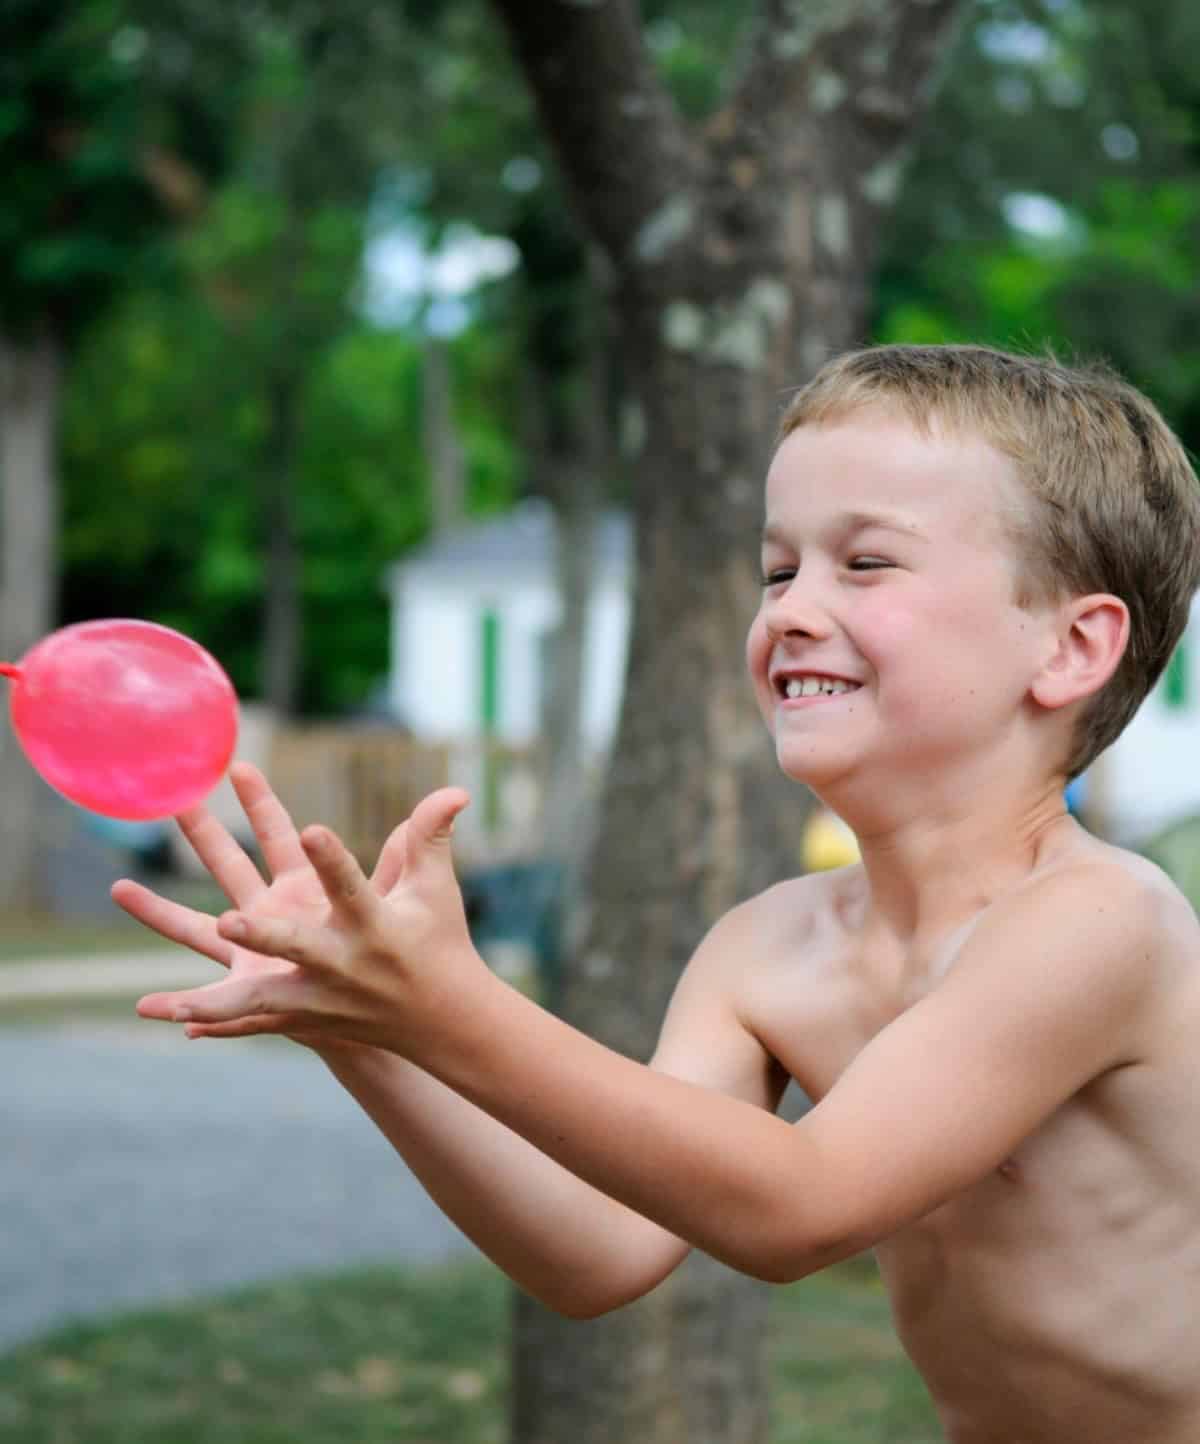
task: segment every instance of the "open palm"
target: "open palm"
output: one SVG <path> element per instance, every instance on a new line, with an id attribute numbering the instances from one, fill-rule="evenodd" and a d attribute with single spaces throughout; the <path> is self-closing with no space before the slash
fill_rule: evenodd
<path id="1" fill-rule="evenodd" d="M 248 917 L 297 919 L 321 926 L 331 913 L 328 897 L 302 846 L 296 826 L 260 772 L 241 762 L 231 770 L 230 778 L 260 847 L 270 880 L 264 879 L 257 866 L 226 828 L 205 808 L 194 808 L 177 819 L 186 839 L 233 906 Z M 236 945 L 219 934 L 215 917 L 172 901 L 131 880 L 122 879 L 111 890 L 115 902 L 137 920 L 167 938 L 213 959 L 228 969 L 231 977 L 249 978 L 256 975 L 291 976 L 299 971 L 295 964 Z M 403 826 L 395 831 L 381 854 L 372 881 L 379 891 L 386 894 L 403 869 Z M 279 1020 L 261 1016 L 252 1022 L 198 1026 L 193 1032 L 228 1037 L 254 1032 L 279 1030 Z M 142 1016 L 170 1019 L 173 1015 L 166 995 L 151 994 L 138 1005 Z"/>

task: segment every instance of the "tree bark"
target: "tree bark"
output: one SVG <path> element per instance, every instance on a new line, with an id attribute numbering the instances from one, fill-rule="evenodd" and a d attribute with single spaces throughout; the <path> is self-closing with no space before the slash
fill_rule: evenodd
<path id="1" fill-rule="evenodd" d="M 757 604 L 757 549 L 763 477 L 785 388 L 802 383 L 828 355 L 864 341 L 879 225 L 898 191 L 905 156 L 958 8 L 958 0 L 763 0 L 726 102 L 699 132 L 685 127 L 646 59 L 633 0 L 533 8 L 520 0 L 493 0 L 509 29 L 585 226 L 612 268 L 626 384 L 637 401 L 632 426 L 642 439 L 632 466 L 637 547 L 635 617 L 624 706 L 585 888 L 588 917 L 578 952 L 567 959 L 561 1010 L 570 1021 L 618 1050 L 645 1059 L 677 976 L 702 934 L 734 903 L 796 869 L 807 795 L 785 793 L 743 675 L 744 634 Z M 612 1318 L 582 1325 L 553 1318 L 527 1300 L 517 1302 L 512 1437 L 520 1444 L 607 1444 L 624 1437 L 646 1444 L 760 1444 L 766 1429 L 764 1374 L 765 1289 L 695 1257 L 653 1295 Z"/>
<path id="2" fill-rule="evenodd" d="M 577 892 L 580 867 L 589 852 L 595 817 L 595 758 L 588 755 L 584 733 L 584 655 L 605 502 L 611 490 L 613 459 L 607 420 L 610 410 L 611 338 L 588 298 L 580 302 L 591 311 L 588 341 L 578 362 L 579 378 L 569 403 L 551 401 L 563 378 L 549 373 L 544 357 L 528 362 L 523 441 L 534 491 L 552 505 L 556 521 L 555 581 L 562 612 L 550 646 L 552 651 L 541 733 L 545 751 L 542 820 L 542 851 L 562 869 L 547 885 L 558 895 L 557 912 L 564 915 Z M 538 358 L 538 346 L 530 344 L 530 357 Z"/>
<path id="3" fill-rule="evenodd" d="M 462 525 L 466 512 L 466 473 L 464 452 L 455 421 L 452 383 L 445 340 L 426 332 L 423 339 L 422 390 L 422 419 L 425 451 L 429 477 L 432 530 L 436 536 Z"/>
<path id="4" fill-rule="evenodd" d="M 57 601 L 59 502 L 56 443 L 62 369 L 59 342 L 48 328 L 26 341 L 0 337 L 0 575 L 0 659 L 15 662 L 54 625 Z M 10 725 L 3 725 L 0 736 L 0 911 L 36 912 L 44 903 L 38 871 L 43 790 L 21 751 Z"/>
<path id="5" fill-rule="evenodd" d="M 297 381 L 291 373 L 277 377 L 269 392 L 270 409 L 269 428 L 262 472 L 265 564 L 263 696 L 276 718 L 287 718 L 295 713 L 299 691 L 302 636 L 301 555 L 297 534 L 294 463 L 298 414 L 296 401 Z"/>

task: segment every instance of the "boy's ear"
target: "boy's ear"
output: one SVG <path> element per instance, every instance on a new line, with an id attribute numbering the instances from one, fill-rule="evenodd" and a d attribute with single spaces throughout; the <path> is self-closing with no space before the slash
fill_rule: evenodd
<path id="1" fill-rule="evenodd" d="M 1047 660 L 1031 685 L 1032 695 L 1041 706 L 1053 710 L 1095 694 L 1108 682 L 1118 665 L 1127 645 L 1129 633 L 1129 613 L 1125 603 L 1111 594 L 1093 594 L 1073 599 L 1058 611 L 1058 623 Z"/>

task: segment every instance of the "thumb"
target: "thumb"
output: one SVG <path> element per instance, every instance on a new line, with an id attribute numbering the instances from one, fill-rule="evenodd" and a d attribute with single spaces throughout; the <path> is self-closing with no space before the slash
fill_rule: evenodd
<path id="1" fill-rule="evenodd" d="M 462 788 L 443 788 L 423 799 L 414 810 L 408 822 L 407 835 L 408 856 L 411 864 L 419 865 L 424 858 L 440 854 L 449 859 L 452 834 L 457 816 L 470 802 L 470 795 Z"/>
<path id="2" fill-rule="evenodd" d="M 383 847 L 371 876 L 371 883 L 379 894 L 387 895 L 403 875 L 407 852 L 408 820 L 398 825 L 389 836 Z"/>

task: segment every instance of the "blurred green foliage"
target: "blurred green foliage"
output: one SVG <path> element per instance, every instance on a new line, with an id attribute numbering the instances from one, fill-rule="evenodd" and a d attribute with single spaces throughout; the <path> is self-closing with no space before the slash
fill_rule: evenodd
<path id="1" fill-rule="evenodd" d="M 0 323 L 10 331 L 45 313 L 61 318 L 72 347 L 60 445 L 64 488 L 61 621 L 122 612 L 176 624 L 217 651 L 247 697 L 261 689 L 272 495 L 285 491 L 300 562 L 301 711 L 336 714 L 362 705 L 387 667 L 386 567 L 428 534 L 430 511 L 421 411 L 422 299 L 387 319 L 365 306 L 363 247 L 400 228 L 432 251 L 465 228 L 511 241 L 519 266 L 460 300 L 450 360 L 472 512 L 501 508 L 531 484 L 527 398 L 535 396 L 544 430 L 570 448 L 587 352 L 595 343 L 593 273 L 504 36 L 483 0 L 348 1 L 339 7 L 283 0 L 214 8 L 204 0 L 81 0 L 57 18 L 35 0 L 13 0 L 13 43 L 0 58 L 0 150 L 9 185 L 0 226 Z M 1200 238 L 1200 74 L 1188 60 L 1200 43 L 1200 10 L 1183 0 L 974 0 L 909 170 L 879 268 L 874 338 L 913 341 L 971 340 L 1108 358 L 1157 400 L 1194 450 L 1200 450 L 1200 292 L 1193 279 Z M 721 102 L 719 77 L 750 23 L 743 5 L 647 0 L 642 17 L 651 53 L 684 112 L 700 119 Z"/>
<path id="2" fill-rule="evenodd" d="M 877 290 L 876 334 L 881 340 L 970 340 L 1020 349 L 1052 348 L 1065 358 L 1105 358 L 1154 398 L 1194 452 L 1200 451 L 1200 291 L 1195 284 L 1195 257 L 1200 251 L 1200 73 L 1186 59 L 1200 44 L 1200 10 L 1188 0 L 1143 0 L 1135 7 L 1118 0 L 977 0 L 918 148 L 888 240 Z"/>
<path id="3" fill-rule="evenodd" d="M 16 1 L 5 14 L 6 44 L 0 48 L 0 166 L 5 176 L 5 204 L 0 210 L 0 316 L 8 333 L 20 337 L 51 311 L 76 326 L 83 326 L 102 304 L 117 277 L 124 274 L 154 221 L 152 199 L 136 165 L 137 108 L 104 43 L 115 5 L 95 2 L 79 6 L 71 17 L 56 25 L 47 24 L 46 7 L 33 0 Z M 93 127 L 83 117 L 103 122 Z"/>

